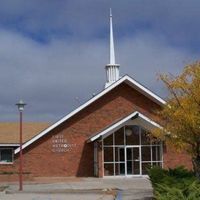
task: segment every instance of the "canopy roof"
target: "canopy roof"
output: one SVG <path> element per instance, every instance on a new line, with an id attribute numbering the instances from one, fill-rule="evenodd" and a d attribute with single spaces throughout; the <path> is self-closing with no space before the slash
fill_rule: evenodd
<path id="1" fill-rule="evenodd" d="M 127 116 L 114 123 L 100 132 L 95 134 L 87 140 L 89 141 L 87 142 L 92 142 L 102 137 L 106 137 L 122 127 L 130 120 L 132 120 L 138 123 L 138 124 L 142 124 L 145 128 L 149 129 L 156 128 L 162 128 L 159 124 L 137 111 L 134 112 Z"/>

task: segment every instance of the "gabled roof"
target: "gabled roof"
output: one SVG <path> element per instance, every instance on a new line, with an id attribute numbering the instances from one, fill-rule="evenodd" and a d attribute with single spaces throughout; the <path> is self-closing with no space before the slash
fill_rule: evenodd
<path id="1" fill-rule="evenodd" d="M 153 127 L 158 128 L 162 128 L 159 124 L 149 118 L 137 111 L 134 112 L 127 116 L 119 120 L 118 122 L 114 123 L 113 124 L 102 131 L 96 134 L 89 138 L 88 142 L 92 142 L 110 133 L 112 133 L 118 129 L 124 126 L 126 122 L 132 119 L 134 120 L 135 119 L 139 119 L 147 123 Z"/>
<path id="2" fill-rule="evenodd" d="M 17 122 L 0 122 L 0 146 L 19 146 L 19 123 Z M 35 136 L 40 132 L 47 128 L 50 124 L 42 122 L 24 122 L 23 125 L 23 142 L 25 142 L 29 140 Z"/>
<path id="3" fill-rule="evenodd" d="M 159 105 L 162 106 L 166 104 L 165 100 L 164 100 L 160 97 L 148 89 L 132 78 L 127 75 L 125 75 L 117 81 L 112 84 L 108 87 L 106 88 L 98 94 L 83 104 L 73 111 L 68 114 L 52 125 L 43 131 L 41 132 L 30 140 L 24 143 L 22 147 L 23 149 L 25 148 L 45 135 L 58 126 L 88 106 L 107 93 L 121 84 L 124 83 L 128 84 L 131 87 L 135 89 L 139 92 Z M 20 150 L 18 147 L 15 151 L 15 154 L 19 152 Z"/>

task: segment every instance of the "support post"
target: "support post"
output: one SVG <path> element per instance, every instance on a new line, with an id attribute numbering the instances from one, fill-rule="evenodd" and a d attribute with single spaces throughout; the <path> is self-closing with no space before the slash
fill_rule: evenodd
<path id="1" fill-rule="evenodd" d="M 23 171 L 22 173 L 23 167 L 23 162 L 22 147 L 22 111 L 20 111 L 20 157 L 19 172 L 19 191 L 22 191 L 23 189 L 23 179 L 22 175 Z"/>

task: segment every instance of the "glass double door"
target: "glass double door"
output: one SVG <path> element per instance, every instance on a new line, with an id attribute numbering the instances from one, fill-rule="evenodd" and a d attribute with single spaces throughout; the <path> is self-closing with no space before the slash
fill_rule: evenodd
<path id="1" fill-rule="evenodd" d="M 138 147 L 126 147 L 124 148 L 120 148 L 120 156 L 124 156 L 125 158 L 125 163 L 124 167 L 120 167 L 120 174 L 123 175 L 139 175 L 141 174 L 140 165 L 140 148 Z"/>

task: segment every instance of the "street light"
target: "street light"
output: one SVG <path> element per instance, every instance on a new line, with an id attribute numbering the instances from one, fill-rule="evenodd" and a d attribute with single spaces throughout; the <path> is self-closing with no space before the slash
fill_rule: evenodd
<path id="1" fill-rule="evenodd" d="M 23 163 L 22 152 L 22 113 L 26 104 L 21 100 L 15 105 L 17 106 L 20 113 L 20 157 L 19 172 L 19 191 L 22 191 L 23 189 L 23 187 L 22 180 L 23 182 L 22 177 L 22 167 Z"/>

